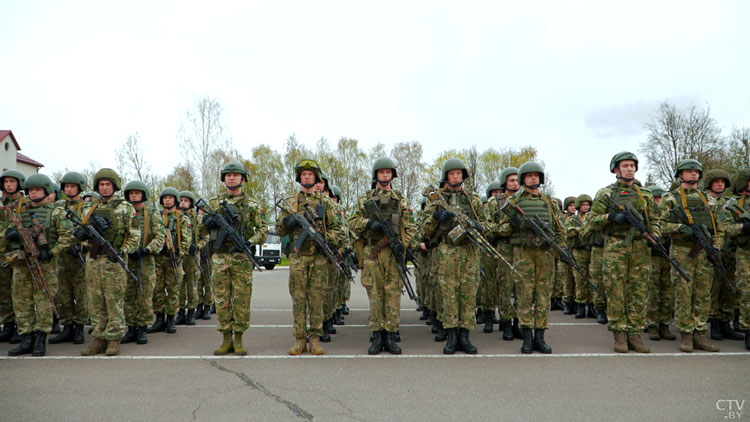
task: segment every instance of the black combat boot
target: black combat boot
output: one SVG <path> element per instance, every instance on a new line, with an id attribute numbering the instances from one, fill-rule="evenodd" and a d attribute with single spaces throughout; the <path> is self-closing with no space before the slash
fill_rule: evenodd
<path id="1" fill-rule="evenodd" d="M 327 322 L 323 321 L 322 327 L 323 333 L 320 337 L 319 340 L 326 343 L 331 341 L 331 338 L 327 328 Z"/>
<path id="2" fill-rule="evenodd" d="M 458 349 L 463 351 L 467 354 L 477 354 L 477 348 L 470 342 L 469 337 L 469 330 L 465 328 L 460 328 L 458 335 Z"/>
<path id="3" fill-rule="evenodd" d="M 710 323 L 710 338 L 713 340 L 717 341 L 721 341 L 723 337 L 722 338 L 722 333 L 720 327 L 720 325 L 718 321 L 714 319 L 713 319 L 709 321 Z"/>
<path id="4" fill-rule="evenodd" d="M 575 315 L 575 319 L 582 319 L 586 317 L 586 305 L 582 303 L 578 303 L 577 306 L 576 314 Z"/>
<path id="5" fill-rule="evenodd" d="M 371 345 L 368 350 L 368 355 L 374 355 L 378 354 L 383 350 L 384 342 L 385 330 L 380 330 L 382 331 L 377 331 L 372 333 L 371 340 Z"/>
<path id="6" fill-rule="evenodd" d="M 736 314 L 733 320 L 733 329 L 735 332 L 739 332 L 742 333 L 743 331 L 739 326 L 739 318 L 738 314 Z"/>
<path id="7" fill-rule="evenodd" d="M 442 322 L 437 319 L 435 319 L 431 325 L 431 333 L 436 334 L 439 332 L 442 327 Z"/>
<path id="8" fill-rule="evenodd" d="M 455 353 L 458 345 L 458 341 L 457 328 L 444 329 L 447 333 L 446 337 L 447 341 L 445 346 L 442 353 L 451 355 Z"/>
<path id="9" fill-rule="evenodd" d="M 57 344 L 67 342 L 71 342 L 73 339 L 74 330 L 73 329 L 73 325 L 64 325 L 63 328 L 59 334 L 49 339 L 49 344 Z"/>
<path id="10" fill-rule="evenodd" d="M 750 350 L 750 330 L 745 330 L 744 333 L 744 342 L 746 349 L 746 350 Z"/>
<path id="11" fill-rule="evenodd" d="M 140 326 L 136 327 L 136 343 L 140 345 L 149 343 L 148 342 L 147 334 L 147 327 L 145 326 Z"/>
<path id="12" fill-rule="evenodd" d="M 173 315 L 167 315 L 165 325 L 165 330 L 168 334 L 172 334 L 176 333 L 176 329 L 175 316 Z"/>
<path id="13" fill-rule="evenodd" d="M 126 334 L 121 338 L 120 343 L 123 344 L 131 343 L 135 341 L 136 339 L 137 332 L 136 331 L 136 327 L 134 326 L 129 326 L 128 325 Z"/>
<path id="14" fill-rule="evenodd" d="M 483 329 L 484 333 L 492 333 L 493 331 L 493 324 L 492 320 L 494 315 L 492 315 L 493 311 L 484 311 L 484 327 Z"/>
<path id="15" fill-rule="evenodd" d="M 73 339 L 73 344 L 83 344 L 84 342 L 84 325 L 74 324 L 74 327 L 73 332 L 74 330 Z"/>
<path id="16" fill-rule="evenodd" d="M 588 303 L 587 306 L 587 318 L 597 318 L 597 313 L 596 311 L 593 303 Z"/>
<path id="17" fill-rule="evenodd" d="M 186 319 L 186 325 L 191 326 L 192 326 L 196 325 L 196 321 L 195 310 L 190 308 L 187 312 Z"/>
<path id="18" fill-rule="evenodd" d="M 10 340 L 14 333 L 15 329 L 15 324 L 12 322 L 6 322 L 3 326 L 2 332 L 1 330 L 0 333 L 0 343 L 8 342 Z"/>
<path id="19" fill-rule="evenodd" d="M 165 326 L 164 325 L 164 314 L 161 312 L 153 312 L 156 317 L 156 318 L 151 326 L 146 329 L 146 332 L 151 333 L 157 333 L 161 331 L 164 331 Z"/>
<path id="20" fill-rule="evenodd" d="M 384 335 L 384 339 L 383 346 L 384 350 L 387 351 L 393 355 L 400 355 L 402 352 L 401 348 L 396 344 L 395 337 L 396 333 L 387 332 L 383 331 Z"/>
<path id="21" fill-rule="evenodd" d="M 475 312 L 476 320 L 477 325 L 481 325 L 485 323 L 485 317 L 486 313 L 480 308 L 477 308 Z"/>
<path id="22" fill-rule="evenodd" d="M 428 319 L 430 312 L 430 311 L 427 307 L 423 307 L 422 313 L 418 319 L 424 321 Z"/>
<path id="23" fill-rule="evenodd" d="M 521 352 L 524 354 L 531 354 L 533 347 L 533 334 L 531 328 L 522 328 L 523 338 L 523 343 L 521 347 Z"/>
<path id="24" fill-rule="evenodd" d="M 730 321 L 720 321 L 720 329 L 722 337 L 726 339 L 735 340 L 743 340 L 744 336 L 738 333 L 734 332 L 730 325 Z"/>
<path id="25" fill-rule="evenodd" d="M 19 356 L 25 354 L 31 353 L 33 348 L 33 342 L 34 338 L 33 333 L 28 333 L 20 335 L 21 341 L 20 345 L 8 351 L 8 356 Z"/>
<path id="26" fill-rule="evenodd" d="M 55 316 L 53 314 L 53 323 L 51 331 L 51 334 L 59 334 L 61 330 L 60 328 L 59 319 Z"/>
<path id="27" fill-rule="evenodd" d="M 345 315 L 349 315 L 349 312 L 350 310 L 346 304 L 345 302 L 342 306 L 342 314 Z"/>
<path id="28" fill-rule="evenodd" d="M 333 321 L 335 325 L 345 325 L 345 322 L 342 311 L 340 308 L 335 310 L 334 317 L 334 321 Z"/>
<path id="29" fill-rule="evenodd" d="M 576 311 L 575 304 L 573 303 L 568 302 L 564 302 L 563 313 L 566 315 L 571 315 L 575 313 L 576 313 Z"/>
<path id="30" fill-rule="evenodd" d="M 513 339 L 512 323 L 509 319 L 508 321 L 503 321 L 501 322 L 502 332 L 502 336 L 503 340 L 508 341 L 512 341 Z"/>
<path id="31" fill-rule="evenodd" d="M 43 332 L 34 332 L 33 347 L 32 352 L 32 356 L 38 357 L 45 356 L 46 350 L 47 334 Z"/>
<path id="32" fill-rule="evenodd" d="M 184 325 L 186 324 L 185 309 L 181 308 L 180 308 L 176 316 L 175 321 L 174 320 L 175 325 Z"/>
<path id="33" fill-rule="evenodd" d="M 401 341 L 400 332 L 400 330 L 397 330 L 394 334 L 393 332 L 393 337 L 394 341 L 398 343 L 399 342 Z"/>
<path id="34" fill-rule="evenodd" d="M 513 320 L 512 331 L 514 338 L 519 339 L 523 339 L 525 338 L 519 326 L 519 322 L 518 318 L 514 318 Z"/>
<path id="35" fill-rule="evenodd" d="M 195 311 L 195 315 L 196 319 L 202 317 L 203 309 L 204 304 L 198 303 Z"/>
<path id="36" fill-rule="evenodd" d="M 434 341 L 439 342 L 446 341 L 448 334 L 448 330 L 443 327 L 442 323 L 438 319 L 437 324 L 433 325 L 433 327 L 438 327 L 436 335 Z"/>
<path id="37" fill-rule="evenodd" d="M 332 317 L 327 320 L 328 328 L 328 333 L 331 334 L 336 334 L 337 332 L 337 330 L 334 325 L 333 318 L 334 317 Z"/>
<path id="38" fill-rule="evenodd" d="M 202 319 L 205 320 L 210 320 L 211 318 L 211 306 L 207 305 L 204 305 L 203 308 L 202 315 Z"/>
<path id="39" fill-rule="evenodd" d="M 544 354 L 551 354 L 551 347 L 546 344 L 544 340 L 544 335 L 545 329 L 535 329 L 534 332 L 533 350 L 536 350 Z"/>
<path id="40" fill-rule="evenodd" d="M 562 306 L 560 306 L 560 301 L 558 301 L 562 299 L 556 297 L 552 297 L 554 298 L 551 298 L 550 311 L 558 310 L 562 310 Z"/>
<path id="41" fill-rule="evenodd" d="M 216 312 L 216 308 L 215 303 L 211 305 L 210 310 L 211 314 L 215 314 Z"/>
<path id="42" fill-rule="evenodd" d="M 17 324 L 14 324 L 14 332 L 10 340 L 9 339 L 9 344 L 20 344 L 22 341 L 22 337 L 18 331 L 17 326 Z"/>
<path id="43" fill-rule="evenodd" d="M 608 319 L 605 310 L 599 310 L 597 313 L 597 323 L 601 324 L 603 325 L 608 323 Z"/>
<path id="44" fill-rule="evenodd" d="M 435 323 L 436 317 L 435 319 L 436 313 L 431 311 L 428 316 L 425 323 L 427 324 L 425 325 L 432 325 Z"/>

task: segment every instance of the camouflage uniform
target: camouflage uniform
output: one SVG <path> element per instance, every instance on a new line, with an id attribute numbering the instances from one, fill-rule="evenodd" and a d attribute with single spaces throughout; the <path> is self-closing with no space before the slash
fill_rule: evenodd
<path id="1" fill-rule="evenodd" d="M 178 261 L 176 271 L 165 240 L 163 249 L 155 256 L 155 285 L 153 295 L 153 308 L 155 312 L 165 314 L 168 320 L 176 315 L 179 309 L 179 288 L 185 273 L 183 269 L 183 259 L 191 243 L 191 231 L 190 222 L 187 216 L 175 209 L 171 211 L 164 209 L 160 217 L 167 236 L 172 236 L 172 244 L 175 248 L 174 253 Z M 177 280 L 175 280 L 175 271 L 177 275 Z"/>
<path id="2" fill-rule="evenodd" d="M 732 240 L 736 247 L 735 255 L 736 267 L 736 278 L 737 296 L 739 308 L 739 329 L 745 333 L 745 346 L 750 351 L 750 229 L 750 195 L 741 193 L 739 198 L 730 200 L 723 208 L 720 214 L 720 226 L 726 237 Z M 735 192 L 740 192 L 748 183 L 747 178 L 737 177 L 745 184 L 735 187 Z"/>
<path id="3" fill-rule="evenodd" d="M 568 220 L 567 236 L 574 258 L 578 264 L 583 270 L 590 279 L 589 268 L 591 257 L 591 240 L 581 235 L 581 230 L 583 226 L 584 215 L 579 212 L 578 214 L 571 216 Z M 588 304 L 593 302 L 594 291 L 587 281 L 577 272 L 573 273 L 575 284 L 574 290 L 576 294 L 575 301 L 578 305 L 580 314 L 580 307 L 584 307 Z"/>
<path id="4" fill-rule="evenodd" d="M 13 309 L 12 294 L 12 281 L 13 267 L 9 265 L 4 267 L 0 265 L 0 321 L 4 326 L 5 340 L 8 341 L 15 324 L 15 318 Z M 3 209 L 0 213 L 0 234 L 5 233 L 9 225 L 7 218 L 7 212 Z M 0 200 L 3 207 L 16 207 L 17 199 L 13 199 L 9 196 L 4 194 Z M 4 237 L 0 236 L 0 249 L 3 253 L 7 251 L 7 246 Z"/>
<path id="5" fill-rule="evenodd" d="M 165 232 L 163 221 L 158 211 L 150 208 L 146 205 L 140 211 L 136 211 L 136 217 L 141 236 L 139 246 L 148 249 L 149 254 L 136 259 L 129 259 L 129 267 L 139 279 L 138 283 L 128 276 L 125 293 L 125 304 L 124 313 L 126 322 L 129 327 L 145 327 L 153 321 L 153 299 L 156 282 L 155 256 L 161 252 L 164 246 Z"/>
<path id="6" fill-rule="evenodd" d="M 589 278 L 598 289 L 601 294 L 597 293 L 593 295 L 594 307 L 597 313 L 597 322 L 603 324 L 607 323 L 606 314 L 607 303 L 606 296 L 606 290 L 603 278 L 604 237 L 602 230 L 593 230 L 591 226 L 591 212 L 588 212 L 584 218 L 580 234 L 581 238 L 589 238 L 591 245 L 590 259 L 588 267 Z"/>
<path id="7" fill-rule="evenodd" d="M 502 325 L 510 321 L 515 317 L 515 313 L 512 302 L 513 278 L 511 274 L 511 270 L 504 261 L 495 262 L 496 297 L 499 316 Z M 499 224 L 502 219 L 503 215 L 499 209 L 507 199 L 504 193 L 499 195 L 490 197 L 486 206 L 486 216 L 488 221 L 493 224 Z M 509 241 L 509 237 L 492 234 L 489 238 L 493 245 L 503 257 L 505 257 L 512 265 L 513 261 L 513 248 Z"/>
<path id="8" fill-rule="evenodd" d="M 66 326 L 71 325 L 78 325 L 82 326 L 88 323 L 88 316 L 86 302 L 86 289 L 84 268 L 86 264 L 80 262 L 78 257 L 72 249 L 78 246 L 82 259 L 85 252 L 80 244 L 76 243 L 57 258 L 58 288 L 55 300 L 60 317 L 60 323 Z M 80 216 L 84 204 L 83 200 L 68 200 L 57 201 L 56 205 L 66 210 L 70 209 Z"/>
<path id="9" fill-rule="evenodd" d="M 194 257 L 190 257 L 186 248 L 183 263 L 184 276 L 179 293 L 179 307 L 194 310 L 198 307 L 199 303 L 198 287 L 201 282 L 201 273 Z M 193 209 L 186 211 L 180 211 L 189 218 L 190 236 L 190 243 L 196 246 L 197 250 L 195 255 L 200 261 L 200 250 L 204 248 L 208 244 L 209 236 L 200 234 L 201 219 Z M 206 272 L 206 267 L 202 269 Z"/>

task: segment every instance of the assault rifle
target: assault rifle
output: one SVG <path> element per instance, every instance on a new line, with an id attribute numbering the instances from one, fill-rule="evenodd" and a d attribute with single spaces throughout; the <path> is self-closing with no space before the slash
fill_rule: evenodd
<path id="1" fill-rule="evenodd" d="M 75 257 L 81 268 L 85 276 L 86 271 L 85 260 L 83 257 L 82 250 L 82 246 L 77 243 L 73 243 L 75 244 L 70 247 L 70 254 L 71 254 Z"/>
<path id="2" fill-rule="evenodd" d="M 23 259 L 26 263 L 34 283 L 39 290 L 43 291 L 52 306 L 54 315 L 59 318 L 57 307 L 49 290 L 48 285 L 44 276 L 39 258 L 40 252 L 38 247 L 34 239 L 34 232 L 39 233 L 42 228 L 37 226 L 34 230 L 24 227 L 22 217 L 18 214 L 10 207 L 0 207 L 6 211 L 8 215 L 8 220 L 11 224 L 15 225 L 21 240 L 23 251 L 18 251 L 18 258 Z M 40 243 L 46 243 L 46 238 L 42 237 L 44 241 Z"/>
<path id="3" fill-rule="evenodd" d="M 78 215 L 73 210 L 68 209 L 65 216 L 76 226 L 84 230 L 91 238 L 96 243 L 91 253 L 93 253 L 95 247 L 96 249 L 103 248 L 106 255 L 111 261 L 119 264 L 134 281 L 139 281 L 138 277 L 128 268 L 126 263 L 112 245 L 90 224 L 84 224 Z"/>
<path id="4" fill-rule="evenodd" d="M 399 276 L 410 299 L 418 303 L 419 300 L 409 280 L 408 276 L 410 273 L 406 263 L 407 258 L 413 261 L 415 268 L 418 268 L 418 262 L 416 257 L 411 250 L 407 249 L 401 241 L 399 236 L 394 232 L 391 222 L 384 218 L 375 200 L 371 199 L 364 203 L 364 208 L 368 215 L 374 215 L 383 228 L 384 235 L 396 261 Z"/>
<path id="5" fill-rule="evenodd" d="M 313 241 L 315 247 L 325 255 L 337 268 L 340 272 L 346 276 L 348 280 L 354 282 L 354 277 L 349 269 L 342 265 L 340 260 L 336 258 L 337 253 L 332 250 L 324 236 L 317 232 L 313 226 L 314 219 L 308 210 L 305 210 L 302 215 L 292 212 L 282 198 L 274 205 L 282 211 L 286 213 L 296 221 L 303 230 L 296 240 L 294 244 L 295 251 L 299 251 L 304 243 L 308 238 Z"/>
<path id="6" fill-rule="evenodd" d="M 222 211 L 218 212 L 210 207 L 202 197 L 196 204 L 197 208 L 202 210 L 207 214 L 216 219 L 220 229 L 218 238 L 216 239 L 215 248 L 217 249 L 222 245 L 225 238 L 229 237 L 232 241 L 237 249 L 248 257 L 252 263 L 255 269 L 262 273 L 262 270 L 247 242 L 239 232 L 232 227 L 227 218 L 233 221 L 237 221 L 238 217 L 236 210 L 230 207 L 224 202 L 220 204 Z"/>
<path id="7" fill-rule="evenodd" d="M 172 266 L 176 285 L 179 287 L 180 286 L 179 275 L 179 271 L 178 267 L 179 265 L 179 261 L 173 240 L 171 232 L 168 228 L 165 236 L 165 248 L 167 249 Z M 180 218 L 179 213 L 176 218 Z"/>
<path id="8" fill-rule="evenodd" d="M 613 199 L 608 193 L 603 196 L 606 197 L 608 201 L 608 208 L 625 216 L 627 224 L 636 229 L 649 243 L 653 249 L 657 251 L 666 258 L 679 274 L 688 282 L 692 281 L 692 279 L 681 267 L 678 261 L 670 256 L 669 252 L 655 237 L 651 232 L 649 228 L 644 225 L 629 209 L 621 205 L 615 203 Z"/>
<path id="9" fill-rule="evenodd" d="M 577 262 L 569 250 L 558 244 L 555 240 L 548 223 L 544 222 L 537 216 L 529 217 L 518 205 L 514 204 L 510 201 L 506 201 L 501 210 L 511 218 L 519 218 L 524 225 L 544 244 L 550 247 L 559 253 L 561 262 L 571 267 L 604 299 L 605 295 L 598 288 L 589 278 Z"/>

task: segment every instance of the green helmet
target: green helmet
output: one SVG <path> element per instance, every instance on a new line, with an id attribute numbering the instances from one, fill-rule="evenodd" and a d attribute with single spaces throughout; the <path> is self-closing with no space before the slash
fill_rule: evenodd
<path id="1" fill-rule="evenodd" d="M 452 170 L 461 169 L 463 174 L 463 181 L 466 181 L 469 177 L 468 169 L 463 161 L 457 158 L 451 158 L 446 160 L 442 168 L 443 179 L 447 180 L 447 173 Z"/>
<path id="2" fill-rule="evenodd" d="M 5 193 L 4 182 L 5 178 L 8 177 L 14 178 L 18 180 L 18 191 L 23 190 L 26 177 L 18 170 L 14 169 L 10 169 L 0 174 L 0 189 Z"/>
<path id="3" fill-rule="evenodd" d="M 186 190 L 182 190 L 184 191 L 179 192 L 179 197 L 180 201 L 183 197 L 188 197 L 191 201 L 191 207 L 192 207 L 196 204 L 197 200 L 196 196 L 190 191 Z"/>
<path id="4" fill-rule="evenodd" d="M 242 182 L 246 182 L 248 178 L 248 174 L 241 162 L 235 161 L 228 162 L 222 169 L 220 179 L 223 183 L 227 173 L 237 173 L 242 174 L 244 178 Z"/>
<path id="5" fill-rule="evenodd" d="M 79 188 L 79 193 L 85 192 L 86 188 L 86 182 L 85 178 L 82 174 L 77 172 L 72 171 L 66 173 L 62 178 L 60 184 L 60 188 L 64 190 L 64 184 L 76 184 Z"/>
<path id="6" fill-rule="evenodd" d="M 295 177 L 296 182 L 301 183 L 300 175 L 302 171 L 306 170 L 310 170 L 314 173 L 316 178 L 316 182 L 322 179 L 322 172 L 319 165 L 316 161 L 308 159 L 301 159 L 295 166 Z"/>
<path id="7" fill-rule="evenodd" d="M 325 183 L 325 190 L 329 190 L 330 192 L 330 179 L 326 172 L 325 172 L 321 170 L 321 181 L 322 179 Z"/>
<path id="8" fill-rule="evenodd" d="M 684 159 L 678 163 L 675 169 L 675 178 L 678 178 L 681 171 L 686 170 L 698 170 L 700 175 L 699 179 L 703 176 L 703 168 L 700 162 L 694 159 Z"/>
<path id="9" fill-rule="evenodd" d="M 706 172 L 704 179 L 704 189 L 710 190 L 712 182 L 718 179 L 725 179 L 725 188 L 729 188 L 731 185 L 731 177 L 728 172 L 722 169 L 713 169 Z"/>
<path id="10" fill-rule="evenodd" d="M 575 198 L 575 207 L 576 209 L 580 209 L 581 205 L 585 202 L 589 202 L 590 205 L 593 204 L 593 200 L 590 195 L 584 194 L 582 194 Z"/>
<path id="11" fill-rule="evenodd" d="M 56 184 L 53 184 L 53 189 L 56 195 L 56 200 L 61 198 L 61 192 L 60 185 Z"/>
<path id="12" fill-rule="evenodd" d="M 514 167 L 508 167 L 504 169 L 503 169 L 500 176 L 501 187 L 506 190 L 507 177 L 514 174 L 518 174 L 518 168 Z"/>
<path id="13" fill-rule="evenodd" d="M 486 189 L 486 197 L 488 198 L 492 196 L 491 193 L 494 190 L 504 190 L 504 188 L 501 184 L 500 181 L 493 181 L 488 184 L 488 185 Z"/>
<path id="14" fill-rule="evenodd" d="M 662 188 L 658 186 L 654 185 L 654 186 L 649 187 L 650 192 L 651 192 L 653 197 L 661 197 L 666 193 L 665 189 Z"/>
<path id="15" fill-rule="evenodd" d="M 129 201 L 129 191 L 133 190 L 137 190 L 143 192 L 143 196 L 142 200 L 148 202 L 150 189 L 148 187 L 143 181 L 137 180 L 132 180 L 125 185 L 123 189 L 123 194 L 124 192 L 125 199 Z"/>
<path id="16" fill-rule="evenodd" d="M 577 198 L 574 196 L 569 196 L 564 199 L 563 205 L 563 209 L 566 210 L 567 210 L 568 206 L 570 203 L 574 203 L 575 204 Z"/>
<path id="17" fill-rule="evenodd" d="M 114 186 L 114 192 L 120 191 L 121 180 L 118 174 L 113 170 L 109 168 L 103 168 L 98 171 L 94 176 L 93 186 L 93 190 L 98 193 L 98 184 L 100 180 L 108 180 L 112 182 Z"/>
<path id="18" fill-rule="evenodd" d="M 330 188 L 332 196 L 333 196 L 337 197 L 340 202 L 341 200 L 341 190 L 338 186 L 334 185 L 331 185 Z"/>
<path id="19" fill-rule="evenodd" d="M 24 184 L 24 189 L 27 196 L 30 188 L 43 188 L 46 196 L 54 192 L 54 185 L 50 178 L 43 174 L 37 173 L 30 176 L 26 180 Z"/>
<path id="20" fill-rule="evenodd" d="M 87 191 L 82 194 L 81 197 L 83 199 L 91 197 L 92 198 L 99 198 L 99 194 L 96 192 L 91 191 Z"/>
<path id="21" fill-rule="evenodd" d="M 541 185 L 545 183 L 545 175 L 543 166 L 539 163 L 534 161 L 529 161 L 522 164 L 519 169 L 518 172 L 520 183 L 522 185 L 524 185 L 524 175 L 528 173 L 537 172 L 540 176 L 540 180 L 539 184 Z"/>
<path id="22" fill-rule="evenodd" d="M 392 169 L 392 178 L 398 177 L 395 163 L 392 159 L 387 157 L 383 157 L 376 160 L 373 165 L 372 170 L 372 178 L 377 180 L 377 171 L 381 169 Z"/>
<path id="23" fill-rule="evenodd" d="M 486 204 L 488 201 L 488 196 L 486 195 L 481 195 L 480 198 L 480 200 L 482 204 Z"/>
<path id="24" fill-rule="evenodd" d="M 635 162 L 636 170 L 638 170 L 638 166 L 639 162 L 635 154 L 630 152 L 624 151 L 616 154 L 612 157 L 610 164 L 610 172 L 613 173 L 619 162 L 625 160 L 632 160 Z"/>
<path id="25" fill-rule="evenodd" d="M 738 171 L 734 177 L 733 186 L 733 192 L 738 194 L 748 187 L 748 183 L 750 180 L 750 168 L 746 168 Z"/>
<path id="26" fill-rule="evenodd" d="M 172 187 L 165 187 L 161 192 L 159 196 L 159 201 L 162 206 L 163 204 L 163 197 L 166 196 L 174 196 L 176 202 L 179 200 L 180 194 L 178 190 L 176 188 Z M 177 205 L 177 203 L 174 204 Z"/>

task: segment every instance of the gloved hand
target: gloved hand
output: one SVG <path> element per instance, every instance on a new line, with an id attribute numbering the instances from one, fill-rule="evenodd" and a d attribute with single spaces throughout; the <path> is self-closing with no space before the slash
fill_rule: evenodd
<path id="1" fill-rule="evenodd" d="M 433 214 L 433 218 L 434 218 L 439 221 L 443 222 L 455 217 L 455 213 L 449 211 L 444 209 L 437 209 Z"/>
<path id="2" fill-rule="evenodd" d="M 678 229 L 679 233 L 683 236 L 684 240 L 692 240 L 693 238 L 693 234 L 692 229 L 688 226 L 683 224 Z"/>
<path id="3" fill-rule="evenodd" d="M 220 226 L 218 221 L 218 217 L 216 215 L 206 214 L 204 216 L 202 221 L 203 225 L 209 229 L 218 229 Z"/>
<path id="4" fill-rule="evenodd" d="M 478 220 L 470 220 L 471 225 L 481 234 L 483 230 L 483 228 L 480 222 L 476 221 Z"/>
<path id="5" fill-rule="evenodd" d="M 282 220 L 282 223 L 288 228 L 286 229 L 292 230 L 297 227 L 299 226 L 299 224 L 295 217 L 288 215 Z"/>
<path id="6" fill-rule="evenodd" d="M 53 257 L 53 253 L 51 251 L 44 249 L 46 250 L 40 250 L 39 253 L 39 260 L 43 262 L 47 262 L 51 261 Z"/>
<path id="7" fill-rule="evenodd" d="M 607 220 L 608 220 L 616 224 L 627 224 L 628 220 L 625 218 L 625 214 L 624 214 L 620 212 L 612 212 L 608 214 L 607 215 Z"/>
<path id="8" fill-rule="evenodd" d="M 78 228 L 74 230 L 74 237 L 80 242 L 86 241 L 91 239 L 91 235 L 85 229 L 81 228 Z"/>
<path id="9" fill-rule="evenodd" d="M 197 247 L 195 244 L 191 244 L 189 248 L 188 253 L 191 255 L 195 255 L 197 252 Z"/>
<path id="10" fill-rule="evenodd" d="M 366 225 L 367 229 L 368 229 L 376 233 L 382 233 L 384 230 L 383 226 L 379 221 L 371 219 L 369 219 Z"/>
<path id="11" fill-rule="evenodd" d="M 103 235 L 110 226 L 110 222 L 106 218 L 99 216 L 93 216 L 91 219 L 91 224 L 94 228 L 99 234 Z"/>
<path id="12" fill-rule="evenodd" d="M 512 229 L 516 229 L 520 228 L 522 222 L 521 218 L 515 215 L 510 215 L 509 218 L 509 222 Z"/>
<path id="13" fill-rule="evenodd" d="M 20 242 L 21 238 L 20 234 L 17 229 L 16 227 L 9 227 L 5 232 L 5 237 L 8 241 L 15 242 Z"/>
<path id="14" fill-rule="evenodd" d="M 750 222 L 743 222 L 742 225 L 741 233 L 746 234 L 750 234 Z"/>
<path id="15" fill-rule="evenodd" d="M 139 247 L 137 250 L 137 251 L 141 258 L 150 255 L 151 251 L 148 249 L 144 247 Z"/>
<path id="16" fill-rule="evenodd" d="M 113 263 L 117 263 L 118 261 L 115 257 L 111 256 L 107 256 L 108 260 Z M 125 254 L 122 250 L 118 250 L 120 251 L 117 251 L 117 257 L 118 255 L 121 259 Z"/>

